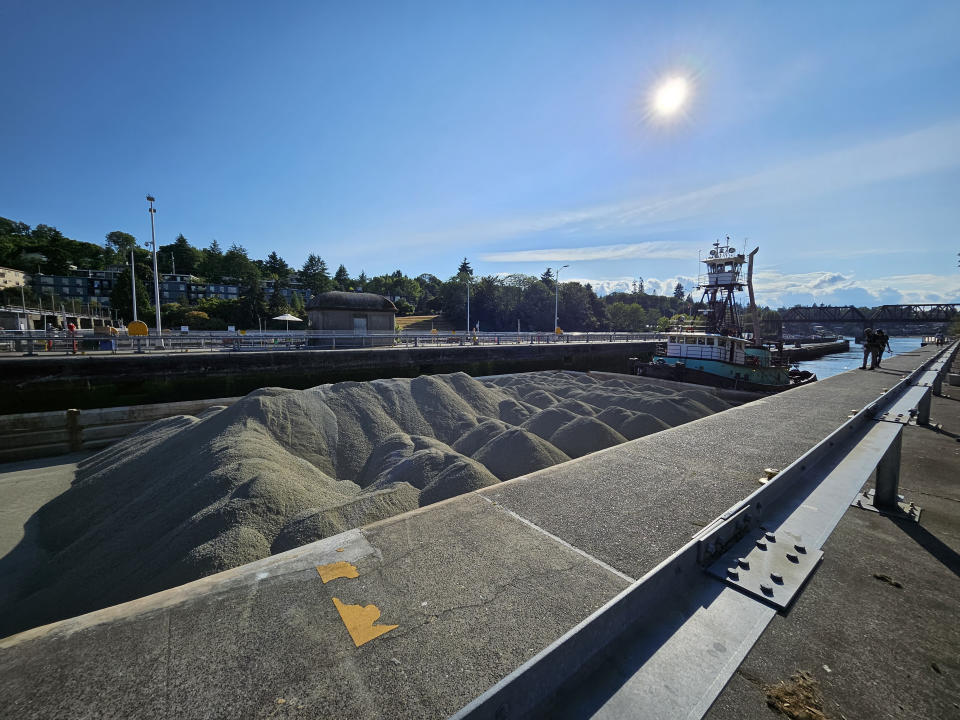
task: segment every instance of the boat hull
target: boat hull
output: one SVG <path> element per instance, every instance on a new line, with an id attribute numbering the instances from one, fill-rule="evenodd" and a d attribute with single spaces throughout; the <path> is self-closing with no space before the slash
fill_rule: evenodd
<path id="1" fill-rule="evenodd" d="M 783 367 L 760 367 L 756 368 L 717 361 L 698 361 L 696 367 L 690 364 L 678 363 L 672 358 L 655 358 L 653 362 L 638 362 L 634 367 L 635 374 L 663 379 L 692 383 L 721 388 L 745 390 L 767 393 L 776 393 L 816 381 L 815 374 L 803 379 L 792 379 Z"/>

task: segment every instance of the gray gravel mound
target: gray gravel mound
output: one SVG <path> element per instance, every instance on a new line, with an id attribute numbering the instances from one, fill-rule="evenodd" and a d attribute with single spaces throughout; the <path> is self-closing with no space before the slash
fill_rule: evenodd
<path id="1" fill-rule="evenodd" d="M 586 416 L 575 418 L 557 430 L 550 438 L 550 443 L 572 458 L 576 458 L 594 452 L 625 442 L 626 438 L 618 432 L 594 417 Z"/>
<path id="2" fill-rule="evenodd" d="M 463 373 L 326 385 L 301 391 L 264 387 L 228 407 L 209 408 L 198 417 L 180 416 L 159 421 L 80 463 L 73 486 L 37 512 L 38 539 L 46 558 L 29 581 L 0 612 L 0 635 L 118 603 L 265 557 L 270 554 L 535 471 L 724 409 L 728 405 L 707 392 L 615 380 L 601 380 L 582 373 L 538 372 L 478 380 Z"/>

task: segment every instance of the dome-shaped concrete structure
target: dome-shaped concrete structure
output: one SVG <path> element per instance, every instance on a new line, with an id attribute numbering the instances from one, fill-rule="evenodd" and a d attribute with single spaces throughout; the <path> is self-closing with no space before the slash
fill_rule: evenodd
<path id="1" fill-rule="evenodd" d="M 390 300 L 383 296 L 371 293 L 357 293 L 333 291 L 319 294 L 311 298 L 306 307 L 308 315 L 309 329 L 337 332 L 337 345 L 348 345 L 347 338 L 339 339 L 341 335 L 358 337 L 362 340 L 355 344 L 392 344 L 395 325 L 396 308 Z M 374 341 L 361 341 L 370 334 L 375 334 L 381 337 Z"/>

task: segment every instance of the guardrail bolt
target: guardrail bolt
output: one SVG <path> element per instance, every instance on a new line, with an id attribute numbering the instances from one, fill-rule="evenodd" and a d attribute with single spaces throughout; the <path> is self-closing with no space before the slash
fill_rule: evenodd
<path id="1" fill-rule="evenodd" d="M 737 580 L 739 576 L 738 573 L 738 568 L 732 567 L 727 569 L 727 576 L 734 580 Z"/>
<path id="2" fill-rule="evenodd" d="M 749 561 L 745 558 L 737 558 L 737 565 L 741 568 L 746 569 L 744 570 L 749 570 Z"/>
<path id="3" fill-rule="evenodd" d="M 770 576 L 773 581 L 778 584 L 783 584 L 783 578 L 781 574 L 776 572 L 772 572 Z"/>
<path id="4" fill-rule="evenodd" d="M 765 583 L 760 585 L 761 591 L 766 595 L 773 595 L 773 587 Z"/>
<path id="5" fill-rule="evenodd" d="M 797 563 L 799 562 L 799 559 L 797 555 L 793 553 L 786 553 L 787 558 L 790 562 Z"/>
<path id="6" fill-rule="evenodd" d="M 806 553 L 806 550 L 804 545 L 800 544 L 795 544 L 794 547 L 797 552 L 802 553 Z"/>
<path id="7" fill-rule="evenodd" d="M 756 543 L 756 547 L 761 550 L 766 550 L 767 548 L 766 542 L 763 540 L 757 540 Z"/>
<path id="8" fill-rule="evenodd" d="M 770 542 L 776 542 L 774 533 L 768 532 L 766 533 L 765 534 L 765 538 Z"/>

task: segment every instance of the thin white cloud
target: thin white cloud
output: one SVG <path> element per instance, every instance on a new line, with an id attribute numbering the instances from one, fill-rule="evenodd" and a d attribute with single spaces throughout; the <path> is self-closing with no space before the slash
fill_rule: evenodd
<path id="1" fill-rule="evenodd" d="M 677 283 L 683 284 L 686 293 L 693 293 L 694 297 L 699 299 L 699 295 L 695 288 L 698 279 L 689 276 L 676 276 L 667 278 L 644 278 L 644 290 L 646 294 L 655 295 L 672 295 Z M 601 296 L 616 292 L 632 292 L 633 284 L 639 277 L 621 277 L 611 279 L 571 278 L 570 282 L 577 282 L 584 285 L 590 284 L 596 293 Z"/>
<path id="2" fill-rule="evenodd" d="M 755 272 L 754 281 L 758 304 L 774 307 L 797 304 L 824 303 L 834 305 L 851 304 L 873 306 L 884 304 L 960 303 L 960 275 L 913 274 L 895 275 L 872 278 L 858 278 L 852 273 L 840 273 L 829 271 L 789 274 L 768 270 Z M 671 295 L 678 282 L 698 300 L 700 295 L 696 288 L 698 279 L 691 276 L 679 275 L 665 278 L 644 278 L 645 293 L 655 295 Z M 590 285 L 598 295 L 607 295 L 613 292 L 631 292 L 633 282 L 639 278 L 622 276 L 614 278 L 598 278 L 576 277 L 569 280 Z M 746 302 L 745 294 L 740 300 Z"/>
<path id="3" fill-rule="evenodd" d="M 575 235 L 582 233 L 594 236 L 605 232 L 650 231 L 665 224 L 699 217 L 718 211 L 740 210 L 762 206 L 791 206 L 805 199 L 871 184 L 931 173 L 960 166 L 960 120 L 953 120 L 915 131 L 871 141 L 794 160 L 756 173 L 669 195 L 644 197 L 583 208 L 509 219 L 412 238 L 411 242 L 449 241 L 480 243 L 535 235 L 547 232 Z M 554 250 L 531 249 L 501 253 L 491 253 L 491 257 L 516 257 L 510 253 L 530 253 L 530 261 L 541 260 Z M 568 257 L 573 260 L 576 251 L 567 249 Z M 600 248 L 633 247 L 608 245 Z M 549 260 L 562 259 L 553 254 Z M 580 248 L 584 253 L 592 248 Z"/>
<path id="4" fill-rule="evenodd" d="M 489 262 L 562 262 L 566 261 L 577 262 L 596 260 L 649 259 L 680 259 L 689 260 L 696 248 L 694 244 L 660 241 L 575 248 L 554 248 L 498 252 L 481 255 L 479 259 Z"/>
<path id="5" fill-rule="evenodd" d="M 953 303 L 960 302 L 960 279 L 957 275 L 915 274 L 892 275 L 873 278 L 857 278 L 854 273 L 840 273 L 828 271 L 788 274 L 768 270 L 755 273 L 755 286 L 759 302 L 773 306 L 798 303 L 854 304 L 860 305 L 896 304 Z"/>

